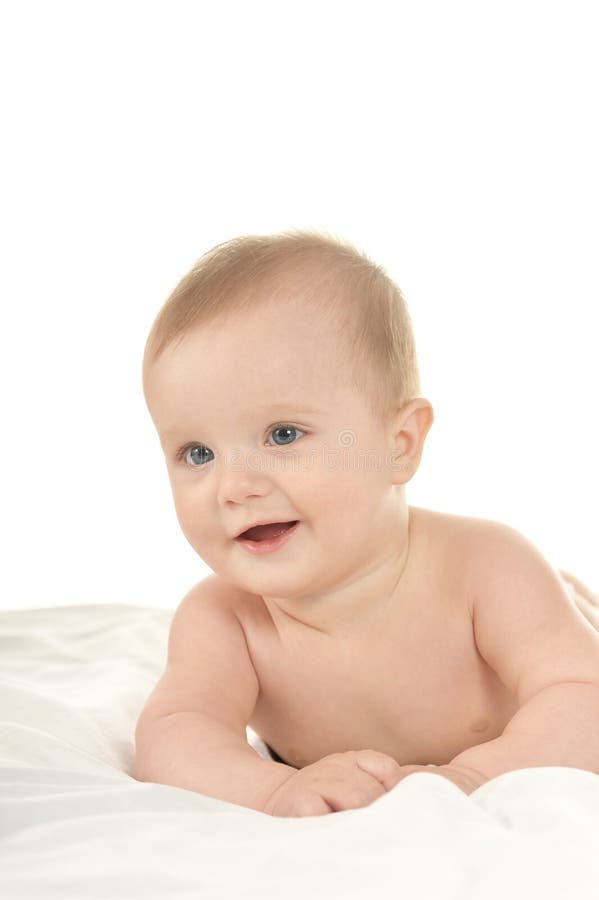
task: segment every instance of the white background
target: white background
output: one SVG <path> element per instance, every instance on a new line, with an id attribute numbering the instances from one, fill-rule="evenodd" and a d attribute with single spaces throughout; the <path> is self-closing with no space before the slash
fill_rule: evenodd
<path id="1" fill-rule="evenodd" d="M 2 152 L 1 381 L 3 391 L 1 608 L 119 602 L 171 608 L 207 570 L 179 531 L 160 447 L 144 403 L 140 375 L 144 340 L 160 305 L 191 264 L 211 246 L 242 233 L 266 233 L 290 227 L 321 227 L 348 238 L 386 268 L 405 293 L 414 324 L 423 390 L 436 411 L 420 468 L 407 489 L 410 504 L 507 522 L 529 536 L 552 562 L 599 589 L 597 430 L 598 175 L 597 94 L 599 71 L 595 4 L 576 2 L 259 2 L 20 2 L 1 10 Z"/>

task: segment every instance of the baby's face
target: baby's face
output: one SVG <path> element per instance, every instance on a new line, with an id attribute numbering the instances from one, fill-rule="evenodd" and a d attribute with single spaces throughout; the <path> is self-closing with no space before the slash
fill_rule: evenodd
<path id="1" fill-rule="evenodd" d="M 294 597 L 320 593 L 366 570 L 389 553 L 390 523 L 396 520 L 397 496 L 391 472 L 392 430 L 374 418 L 363 395 L 344 379 L 339 336 L 333 325 L 322 322 L 310 307 L 295 301 L 284 307 L 269 305 L 194 330 L 176 348 L 168 347 L 148 372 L 145 396 L 165 454 L 178 520 L 189 543 L 212 570 L 231 583 L 264 597 Z M 235 537 L 257 522 L 296 522 L 300 524 L 277 549 L 256 556 Z"/>

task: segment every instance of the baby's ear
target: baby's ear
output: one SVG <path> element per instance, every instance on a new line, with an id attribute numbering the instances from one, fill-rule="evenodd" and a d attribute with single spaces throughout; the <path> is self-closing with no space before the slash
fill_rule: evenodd
<path id="1" fill-rule="evenodd" d="M 403 406 L 396 416 L 393 439 L 395 448 L 393 465 L 394 483 L 402 484 L 408 481 L 416 472 L 420 463 L 425 439 L 434 419 L 434 412 L 431 403 L 423 397 L 418 397 Z"/>

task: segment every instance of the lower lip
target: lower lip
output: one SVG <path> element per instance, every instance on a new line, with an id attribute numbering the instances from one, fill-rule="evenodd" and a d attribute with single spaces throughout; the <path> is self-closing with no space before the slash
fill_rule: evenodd
<path id="1" fill-rule="evenodd" d="M 260 555 L 273 552 L 281 547 L 296 531 L 300 523 L 298 520 L 292 527 L 288 529 L 280 535 L 270 540 L 254 541 L 238 538 L 234 540 L 243 547 L 252 555 Z"/>

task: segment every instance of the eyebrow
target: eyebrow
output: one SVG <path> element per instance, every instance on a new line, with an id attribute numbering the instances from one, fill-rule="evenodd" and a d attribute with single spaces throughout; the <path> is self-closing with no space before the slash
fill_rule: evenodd
<path id="1" fill-rule="evenodd" d="M 268 412 L 274 414 L 283 411 L 288 413 L 311 414 L 321 414 L 325 412 L 320 408 L 316 407 L 296 406 L 291 403 L 279 403 L 256 408 L 257 411 L 261 412 L 265 417 Z M 161 439 L 177 435 L 188 430 L 176 427 L 172 427 L 159 433 Z"/>

